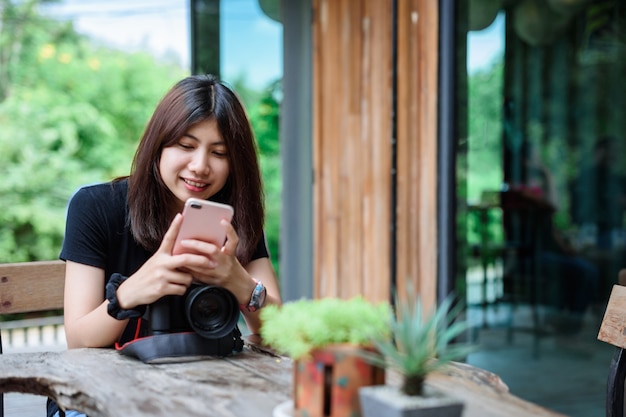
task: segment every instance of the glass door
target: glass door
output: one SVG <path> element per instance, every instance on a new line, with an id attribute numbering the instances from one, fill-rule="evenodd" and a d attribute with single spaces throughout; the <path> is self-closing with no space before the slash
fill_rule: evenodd
<path id="1" fill-rule="evenodd" d="M 626 60 L 626 8 L 622 1 L 511 0 L 500 2 L 474 0 L 459 15 L 459 26 L 468 29 L 460 36 L 459 55 L 467 58 L 458 78 L 467 95 L 457 103 L 461 136 L 457 146 L 459 272 L 466 290 L 469 316 L 480 351 L 471 356 L 468 362 L 499 374 L 514 394 L 571 416 L 603 415 L 608 368 L 613 349 L 596 338 L 612 285 L 616 283 L 619 269 L 626 267 L 626 219 L 624 210 L 626 202 L 626 119 L 622 116 L 626 90 L 625 72 Z"/>

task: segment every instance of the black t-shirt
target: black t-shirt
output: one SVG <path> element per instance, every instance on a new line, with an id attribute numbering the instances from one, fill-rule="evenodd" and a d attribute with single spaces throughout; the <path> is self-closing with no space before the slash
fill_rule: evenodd
<path id="1" fill-rule="evenodd" d="M 60 256 L 63 261 L 71 261 L 104 269 L 105 273 L 105 285 L 113 273 L 119 273 L 125 276 L 130 276 L 135 272 L 152 256 L 153 252 L 148 251 L 136 242 L 131 232 L 128 205 L 127 206 L 128 180 L 97 184 L 80 188 L 71 198 L 68 208 L 65 235 Z M 253 260 L 270 256 L 263 235 L 251 259 Z M 48 399 L 46 415 L 51 416 L 60 409 L 54 401 Z"/>
<path id="2" fill-rule="evenodd" d="M 130 276 L 140 268 L 149 258 L 153 253 L 145 249 L 135 241 L 130 228 L 129 212 L 127 202 L 128 180 L 105 183 L 83 187 L 76 192 L 70 201 L 68 209 L 65 237 L 60 255 L 61 260 L 71 261 L 104 269 L 107 282 L 113 273 L 119 273 L 125 276 Z M 259 243 L 251 259 L 253 260 L 269 256 L 264 237 Z"/>
<path id="3" fill-rule="evenodd" d="M 128 180 L 118 182 L 106 183 L 83 187 L 74 194 L 70 201 L 68 209 L 65 235 L 60 256 L 61 260 L 67 260 L 104 269 L 107 281 L 112 274 L 116 272 L 126 276 L 132 275 L 152 254 L 137 243 L 131 234 L 127 202 Z"/>

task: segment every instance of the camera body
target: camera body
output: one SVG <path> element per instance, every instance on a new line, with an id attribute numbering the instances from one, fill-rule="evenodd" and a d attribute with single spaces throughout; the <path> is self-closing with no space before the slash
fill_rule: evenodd
<path id="1" fill-rule="evenodd" d="M 149 306 L 148 315 L 151 330 L 154 335 L 195 331 L 199 335 L 207 339 L 219 339 L 229 334 L 236 328 L 240 316 L 239 305 L 234 295 L 229 291 L 221 287 L 192 283 L 183 296 L 172 295 L 163 297 Z"/>

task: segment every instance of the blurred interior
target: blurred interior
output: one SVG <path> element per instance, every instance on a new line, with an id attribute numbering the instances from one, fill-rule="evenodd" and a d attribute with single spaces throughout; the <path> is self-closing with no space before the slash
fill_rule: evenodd
<path id="1" fill-rule="evenodd" d="M 550 374 L 540 375 L 553 386 L 567 383 L 567 376 L 587 367 L 601 385 L 592 400 L 571 390 L 564 398 L 545 399 L 546 394 L 519 394 L 569 415 L 603 415 L 603 390 L 610 358 L 607 347 L 595 339 L 612 286 L 617 283 L 618 271 L 626 266 L 626 217 L 625 126 L 624 110 L 626 51 L 625 4 L 619 0 L 588 1 L 556 0 L 491 1 L 469 0 L 466 12 L 459 14 L 459 36 L 468 38 L 457 53 L 464 67 L 458 71 L 458 84 L 467 87 L 467 97 L 461 96 L 458 124 L 460 143 L 457 153 L 458 263 L 458 288 L 466 293 L 469 316 L 476 327 L 475 338 L 485 346 L 492 346 L 474 358 L 480 366 L 499 372 L 514 391 L 529 383 L 515 364 L 523 360 L 527 367 L 573 354 L 559 369 L 563 382 Z M 512 365 L 510 371 L 499 369 L 494 358 L 491 365 L 485 352 L 495 348 Z M 481 67 L 473 64 L 491 49 L 491 60 Z M 596 405 L 585 409 L 585 400 Z"/>

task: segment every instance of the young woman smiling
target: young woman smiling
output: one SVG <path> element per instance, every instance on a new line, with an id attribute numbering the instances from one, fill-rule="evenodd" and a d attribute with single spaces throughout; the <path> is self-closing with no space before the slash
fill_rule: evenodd
<path id="1" fill-rule="evenodd" d="M 261 327 L 258 310 L 265 304 L 281 303 L 280 292 L 265 242 L 263 229 L 264 219 L 263 193 L 256 145 L 249 120 L 240 101 L 231 89 L 211 75 L 197 75 L 182 79 L 167 93 L 155 109 L 138 146 L 129 176 L 106 183 L 83 187 L 74 194 L 69 203 L 65 236 L 60 258 L 66 261 L 65 302 L 65 329 L 68 347 L 109 347 L 119 340 L 129 323 L 141 316 L 147 306 L 168 295 L 184 295 L 192 281 L 227 289 L 236 297 L 249 331 L 255 335 Z M 196 253 L 172 254 L 173 244 L 181 224 L 183 204 L 191 197 L 225 203 L 235 208 L 232 222 L 221 221 L 228 237 L 223 247 L 197 240 L 185 240 L 182 245 Z M 49 401 L 48 415 L 64 415 L 53 402 Z M 251 296 L 260 291 L 266 294 L 263 301 Z"/>

